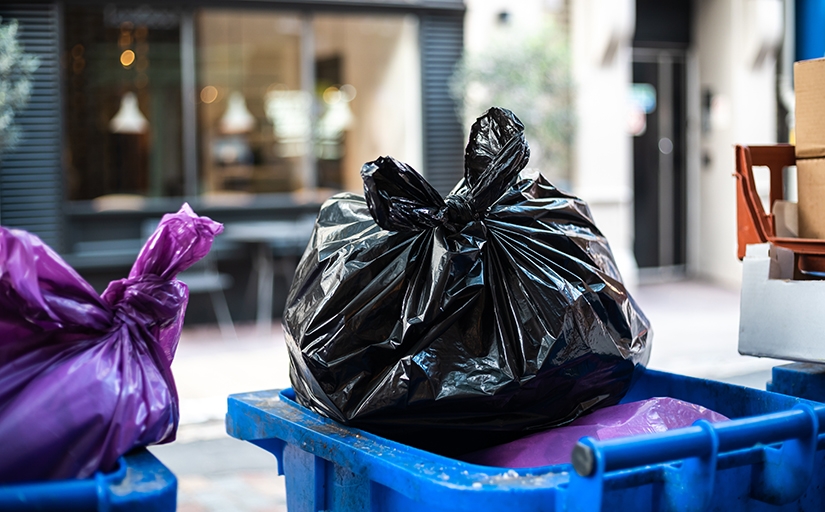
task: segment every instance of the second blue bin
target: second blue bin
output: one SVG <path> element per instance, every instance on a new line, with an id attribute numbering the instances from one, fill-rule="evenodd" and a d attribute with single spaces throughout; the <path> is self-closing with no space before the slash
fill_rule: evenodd
<path id="1" fill-rule="evenodd" d="M 399 444 L 356 429 L 347 428 L 296 404 L 291 391 L 267 391 L 229 396 L 227 430 L 231 436 L 251 442 L 275 454 L 286 480 L 289 512 L 316 511 L 468 511 L 491 510 L 524 511 L 577 511 L 716 510 L 725 512 L 746 511 L 825 511 L 825 412 L 825 406 L 791 396 L 639 368 L 624 403 L 663 395 L 698 404 L 730 417 L 732 421 L 715 424 L 699 422 L 692 427 L 663 433 L 606 441 L 586 440 L 575 448 L 574 465 L 566 464 L 515 470 L 469 464 Z"/>
<path id="2" fill-rule="evenodd" d="M 108 473 L 98 472 L 90 478 L 39 482 L 23 484 L 0 484 L 0 511 L 5 512 L 159 512 L 172 512 L 176 511 L 177 491 L 177 480 L 174 474 L 145 448 L 138 448 L 120 458 L 116 469 Z"/>

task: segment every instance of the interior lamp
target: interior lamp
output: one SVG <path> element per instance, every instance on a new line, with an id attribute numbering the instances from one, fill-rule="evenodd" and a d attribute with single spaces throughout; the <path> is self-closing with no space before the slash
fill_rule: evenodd
<path id="1" fill-rule="evenodd" d="M 119 110 L 111 120 L 109 124 L 110 131 L 114 133 L 129 134 L 141 134 L 147 132 L 149 125 L 147 118 L 143 115 L 139 109 L 137 98 L 133 92 L 126 92 L 122 98 Z"/>
<path id="2" fill-rule="evenodd" d="M 227 109 L 220 121 L 220 128 L 223 133 L 230 134 L 236 134 L 248 132 L 252 130 L 255 124 L 255 118 L 248 110 L 245 99 L 242 93 L 238 91 L 233 91 L 229 96 Z"/>

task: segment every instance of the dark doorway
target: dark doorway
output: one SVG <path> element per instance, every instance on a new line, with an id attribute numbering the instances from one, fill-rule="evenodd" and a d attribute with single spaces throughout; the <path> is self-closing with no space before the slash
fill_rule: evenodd
<path id="1" fill-rule="evenodd" d="M 636 28 L 633 45 L 633 114 L 630 125 L 633 136 L 634 164 L 634 252 L 643 279 L 647 273 L 658 276 L 684 274 L 686 259 L 687 219 L 687 176 L 686 97 L 687 93 L 686 56 L 690 45 L 692 0 L 636 0 Z"/>
<path id="2" fill-rule="evenodd" d="M 670 49 L 636 48 L 634 52 L 633 71 L 634 97 L 644 121 L 640 118 L 634 126 L 633 148 L 634 152 L 634 212 L 635 230 L 634 250 L 639 268 L 668 267 L 675 271 L 683 270 L 686 260 L 686 185 L 685 60 L 683 51 Z"/>

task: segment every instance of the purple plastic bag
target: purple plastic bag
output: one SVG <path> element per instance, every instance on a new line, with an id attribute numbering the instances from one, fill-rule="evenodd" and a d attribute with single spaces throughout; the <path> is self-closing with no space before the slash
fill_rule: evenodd
<path id="1" fill-rule="evenodd" d="M 667 397 L 659 397 L 607 407 L 581 417 L 566 426 L 527 436 L 518 440 L 469 454 L 459 458 L 475 464 L 511 468 L 524 468 L 569 463 L 574 445 L 583 437 L 588 436 L 601 440 L 659 432 L 689 426 L 700 419 L 716 422 L 727 420 L 725 416 L 698 405 Z"/>
<path id="2" fill-rule="evenodd" d="M 112 282 L 100 297 L 90 285 L 39 238 L 22 230 L 0 228 L 0 483 L 88 477 L 98 470 L 111 470 L 119 456 L 136 446 L 173 441 L 179 418 L 177 390 L 170 370 L 181 332 L 188 295 L 188 287 L 174 277 L 207 254 L 222 225 L 205 217 L 198 217 L 186 203 L 177 214 L 165 214 L 154 234 L 143 247 L 127 278 Z"/>

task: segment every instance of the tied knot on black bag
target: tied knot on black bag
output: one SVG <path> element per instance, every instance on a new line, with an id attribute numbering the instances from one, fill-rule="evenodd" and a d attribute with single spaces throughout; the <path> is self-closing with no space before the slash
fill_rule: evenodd
<path id="1" fill-rule="evenodd" d="M 458 232 L 465 226 L 474 220 L 478 220 L 479 216 L 474 210 L 471 200 L 465 196 L 458 194 L 450 194 L 445 200 L 445 205 L 440 211 L 441 220 L 443 225 L 451 232 Z"/>
<path id="2" fill-rule="evenodd" d="M 391 157 L 381 157 L 364 165 L 361 172 L 364 183 L 365 198 L 373 219 L 383 229 L 397 232 L 426 230 L 442 226 L 451 232 L 459 232 L 468 224 L 483 217 L 491 205 L 509 189 L 529 160 L 529 149 L 524 134 L 524 126 L 511 111 L 494 106 L 475 122 L 471 128 L 470 139 L 465 151 L 464 180 L 446 200 L 412 167 Z"/>

